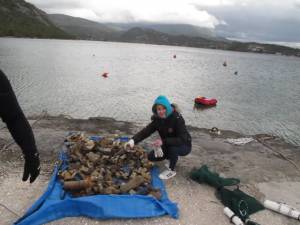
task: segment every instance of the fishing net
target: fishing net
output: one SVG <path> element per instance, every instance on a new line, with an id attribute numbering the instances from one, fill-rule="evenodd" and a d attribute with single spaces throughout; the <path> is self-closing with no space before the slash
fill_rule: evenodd
<path id="1" fill-rule="evenodd" d="M 232 139 L 228 139 L 221 141 L 224 142 L 222 143 L 227 142 L 233 145 L 245 145 L 247 143 L 252 142 L 256 142 L 256 140 L 250 137 L 251 138 L 244 138 Z"/>
<path id="2" fill-rule="evenodd" d="M 199 169 L 193 168 L 190 172 L 190 177 L 195 181 L 201 184 L 202 183 L 207 183 L 211 185 L 216 187 L 220 187 L 236 185 L 240 183 L 240 180 L 236 178 L 221 178 L 218 173 L 210 172 L 207 166 L 208 165 L 204 165 Z"/>
<path id="3" fill-rule="evenodd" d="M 206 183 L 211 185 L 217 187 L 216 193 L 216 197 L 220 200 L 224 206 L 229 208 L 232 211 L 245 222 L 247 222 L 247 225 L 258 225 L 256 222 L 250 221 L 249 215 L 261 210 L 265 207 L 253 197 L 248 195 L 239 189 L 239 187 L 232 191 L 223 187 L 228 186 L 238 185 L 240 182 L 240 180 L 236 178 L 221 178 L 218 173 L 210 172 L 207 165 L 203 165 L 200 169 L 193 168 L 190 172 L 190 178 L 199 183 Z"/>
<path id="4" fill-rule="evenodd" d="M 253 197 L 245 193 L 238 188 L 238 187 L 234 190 L 233 191 L 222 187 L 223 188 L 218 188 L 216 192 L 216 196 L 220 199 L 223 205 L 229 208 L 239 217 L 244 221 L 248 221 L 247 224 L 251 225 L 255 225 L 258 224 L 254 222 L 249 220 L 249 215 L 250 215 L 266 208 L 258 201 Z"/>

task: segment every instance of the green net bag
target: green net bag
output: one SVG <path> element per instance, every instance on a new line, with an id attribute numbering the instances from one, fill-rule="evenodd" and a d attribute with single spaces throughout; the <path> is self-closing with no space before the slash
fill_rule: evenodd
<path id="1" fill-rule="evenodd" d="M 195 181 L 201 184 L 202 183 L 206 183 L 216 187 L 220 187 L 236 185 L 240 183 L 240 180 L 236 178 L 221 178 L 218 173 L 216 173 L 209 171 L 207 165 L 203 165 L 200 169 L 193 168 L 190 172 L 190 177 Z"/>

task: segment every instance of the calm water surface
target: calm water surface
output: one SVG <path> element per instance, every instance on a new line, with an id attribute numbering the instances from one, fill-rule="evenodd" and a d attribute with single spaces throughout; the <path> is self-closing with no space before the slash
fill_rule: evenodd
<path id="1" fill-rule="evenodd" d="M 68 114 L 76 118 L 85 118 L 97 116 L 112 117 L 118 120 L 144 123 L 150 121 L 151 107 L 156 97 L 161 94 L 166 95 L 170 101 L 180 105 L 187 124 L 203 128 L 211 128 L 215 126 L 222 130 L 231 130 L 250 135 L 261 133 L 272 133 L 285 138 L 288 142 L 300 145 L 300 59 L 291 57 L 245 53 L 182 47 L 102 42 L 58 40 L 44 40 L 0 38 L 0 67 L 10 79 L 21 106 L 27 116 L 41 114 L 43 110 L 47 110 L 50 115 Z M 218 99 L 217 107 L 204 108 L 194 107 L 194 98 L 199 95 Z M 104 72 L 108 72 L 108 79 L 101 76 Z M 225 60 L 228 67 L 221 66 Z M 238 75 L 234 75 L 234 71 L 238 71 Z M 175 53 L 177 58 L 172 58 Z"/>

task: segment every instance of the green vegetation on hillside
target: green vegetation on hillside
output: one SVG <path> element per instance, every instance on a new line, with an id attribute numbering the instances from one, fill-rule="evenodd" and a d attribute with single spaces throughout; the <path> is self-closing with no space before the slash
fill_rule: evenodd
<path id="1" fill-rule="evenodd" d="M 33 38 L 47 38 L 70 39 L 76 39 L 76 37 L 72 35 L 65 32 L 51 23 L 47 18 L 46 14 L 42 11 L 38 9 L 33 5 L 22 0 L 0 0 L 0 36 L 28 37 Z"/>
<path id="2" fill-rule="evenodd" d="M 48 18 L 58 27 L 59 27 L 65 31 L 75 36 L 79 39 L 100 40 L 107 40 L 117 36 L 121 33 L 119 29 L 108 26 L 105 25 L 100 23 L 88 20 L 81 18 L 74 17 L 61 14 L 47 14 Z"/>

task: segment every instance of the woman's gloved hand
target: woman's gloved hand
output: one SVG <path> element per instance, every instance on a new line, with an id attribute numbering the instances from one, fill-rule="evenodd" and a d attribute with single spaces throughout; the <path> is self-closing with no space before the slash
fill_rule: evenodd
<path id="1" fill-rule="evenodd" d="M 127 142 L 124 147 L 126 149 L 128 147 L 133 148 L 134 146 L 134 140 L 133 139 L 129 139 L 131 140 Z"/>
<path id="2" fill-rule="evenodd" d="M 161 147 L 159 146 L 160 147 L 154 146 L 154 154 L 155 158 L 159 157 L 163 157 L 163 155 L 164 155 Z"/>
<path id="3" fill-rule="evenodd" d="M 30 174 L 30 183 L 33 183 L 39 175 L 41 167 L 40 164 L 39 154 L 37 153 L 36 153 L 32 155 L 25 155 L 25 160 L 24 171 L 22 180 L 25 181 L 27 181 Z"/>

